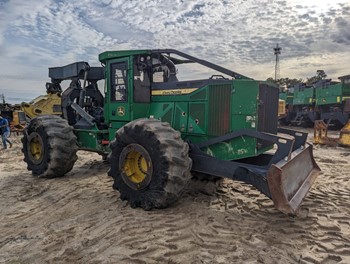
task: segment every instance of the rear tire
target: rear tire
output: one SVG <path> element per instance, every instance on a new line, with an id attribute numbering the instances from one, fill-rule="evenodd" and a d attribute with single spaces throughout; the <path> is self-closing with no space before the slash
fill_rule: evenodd
<path id="1" fill-rule="evenodd" d="M 24 160 L 27 164 L 27 168 L 36 176 L 50 178 L 61 177 L 72 169 L 77 158 L 76 153 L 78 149 L 76 143 L 76 137 L 71 126 L 69 126 L 67 121 L 57 116 L 51 115 L 45 115 L 43 116 L 39 116 L 31 120 L 29 124 L 24 131 L 24 136 L 22 139 L 23 146 Z"/>
<path id="2" fill-rule="evenodd" d="M 182 193 L 186 184 L 191 178 L 190 170 L 192 162 L 188 155 L 189 146 L 182 140 L 179 132 L 175 131 L 169 124 L 155 119 L 138 119 L 127 124 L 116 132 L 116 139 L 112 141 L 111 146 L 112 151 L 110 158 L 111 168 L 108 174 L 114 178 L 114 183 L 113 187 L 119 191 L 122 200 L 128 200 L 132 208 L 141 207 L 146 210 L 154 208 L 165 208 L 177 201 Z"/>

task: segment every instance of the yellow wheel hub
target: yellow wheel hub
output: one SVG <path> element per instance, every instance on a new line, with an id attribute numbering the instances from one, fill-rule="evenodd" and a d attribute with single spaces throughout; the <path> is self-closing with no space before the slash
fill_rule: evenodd
<path id="1" fill-rule="evenodd" d="M 120 155 L 119 163 L 119 167 L 121 170 L 121 175 L 125 183 L 130 187 L 135 190 L 143 189 L 143 188 L 147 187 L 151 180 L 153 172 L 152 163 L 150 156 L 147 150 L 138 144 L 132 143 L 125 147 L 122 151 Z"/>
<path id="2" fill-rule="evenodd" d="M 34 163 L 40 163 L 42 160 L 44 155 L 43 144 L 41 137 L 36 133 L 33 135 L 31 135 L 29 142 L 29 153 Z"/>
<path id="3" fill-rule="evenodd" d="M 133 150 L 133 151 L 129 152 L 125 160 L 124 167 L 124 172 L 129 178 L 133 183 L 141 183 L 145 178 L 147 174 L 148 166 L 146 159 L 142 156 L 142 154 L 137 151 Z"/>

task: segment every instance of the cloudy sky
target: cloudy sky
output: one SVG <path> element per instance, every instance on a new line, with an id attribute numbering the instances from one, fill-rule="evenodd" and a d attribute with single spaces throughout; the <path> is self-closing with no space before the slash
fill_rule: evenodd
<path id="1" fill-rule="evenodd" d="M 323 69 L 330 78 L 336 79 L 340 76 L 350 74 L 350 0 L 172 0 L 82 0 L 78 1 L 58 0 L 0 0 L 0 94 L 3 93 L 8 101 L 28 100 L 45 93 L 45 84 L 48 80 L 48 67 L 61 66 L 77 61 L 87 61 L 92 65 L 99 65 L 98 54 L 106 50 L 174 48 L 200 58 L 208 60 L 255 79 L 264 79 L 274 76 L 274 59 L 273 48 L 278 42 L 282 49 L 280 60 L 280 77 L 305 78 L 314 75 L 318 69 Z"/>

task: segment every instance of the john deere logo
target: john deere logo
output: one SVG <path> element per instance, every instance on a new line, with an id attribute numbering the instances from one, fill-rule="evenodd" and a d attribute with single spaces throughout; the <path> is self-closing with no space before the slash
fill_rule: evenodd
<path id="1" fill-rule="evenodd" d="M 119 116 L 124 116 L 125 114 L 125 108 L 122 106 L 121 106 L 117 108 L 117 112 Z"/>

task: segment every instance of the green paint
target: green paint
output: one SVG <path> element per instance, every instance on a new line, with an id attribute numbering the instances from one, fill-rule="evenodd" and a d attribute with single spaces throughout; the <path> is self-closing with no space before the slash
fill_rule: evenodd
<path id="1" fill-rule="evenodd" d="M 76 129 L 75 131 L 78 141 L 78 145 L 79 149 L 87 150 L 96 152 L 101 153 L 108 153 L 109 149 L 108 145 L 104 144 L 103 145 L 103 140 L 108 142 L 109 131 L 107 130 L 99 130 L 91 129 L 93 130 L 81 129 Z"/>
<path id="2" fill-rule="evenodd" d="M 315 94 L 315 88 L 311 87 L 310 88 L 306 88 L 302 90 L 295 90 L 294 92 L 293 101 L 293 105 L 310 105 L 314 103 L 315 101 L 314 92 Z"/>
<path id="3" fill-rule="evenodd" d="M 316 89 L 316 105 L 338 104 L 341 104 L 346 99 L 350 97 L 350 84 L 338 83 L 337 84 L 326 86 L 328 87 L 320 88 Z"/>
<path id="4" fill-rule="evenodd" d="M 134 82 L 134 60 L 136 55 L 151 54 L 146 50 L 136 50 L 134 51 L 108 51 L 100 54 L 99 59 L 106 67 L 105 104 L 104 108 L 105 122 L 109 129 L 100 131 L 96 128 L 89 130 L 77 130 L 77 135 L 80 148 L 98 152 L 109 153 L 109 147 L 101 142 L 112 141 L 115 137 L 116 131 L 132 120 L 139 118 L 154 118 L 170 124 L 175 129 L 180 131 L 183 139 L 197 143 L 241 129 L 257 130 L 258 126 L 259 92 L 259 85 L 263 83 L 258 81 L 245 79 L 241 80 L 217 81 L 209 83 L 203 87 L 191 87 L 191 92 L 186 94 L 185 89 L 181 95 L 180 89 L 187 87 L 178 87 L 173 94 L 161 95 L 151 95 L 151 103 L 135 103 Z M 266 150 L 257 150 L 257 139 L 244 136 L 226 142 L 222 142 L 203 149 L 207 153 L 220 159 L 231 160 L 254 156 Z M 121 72 L 110 66 L 124 64 L 126 76 L 122 81 L 127 88 L 127 94 L 122 101 L 113 100 L 112 87 L 117 87 L 116 80 L 120 78 Z"/>

